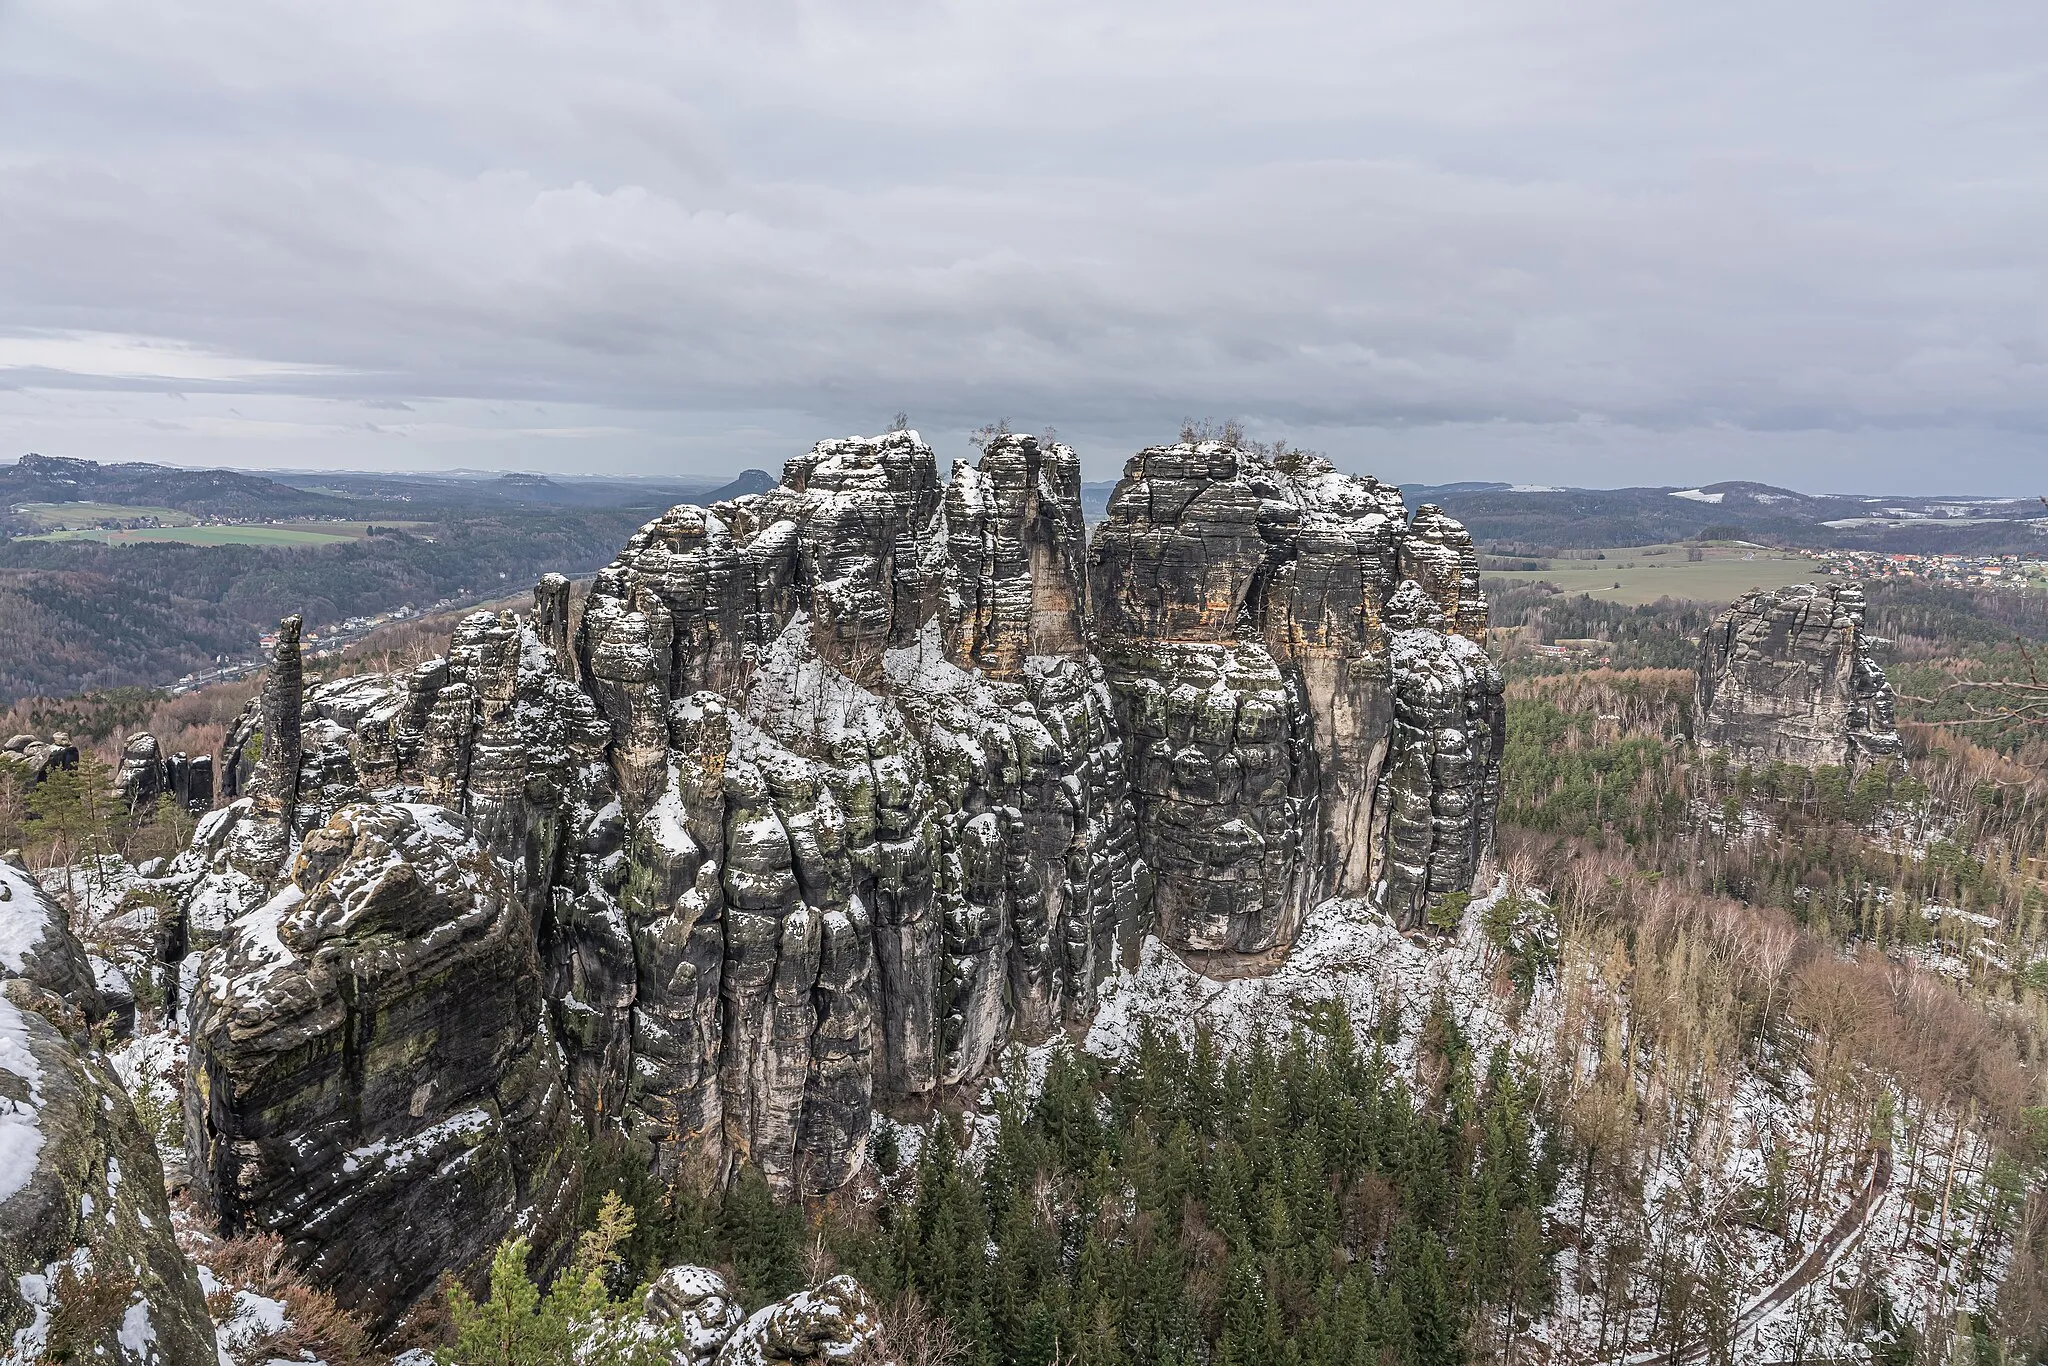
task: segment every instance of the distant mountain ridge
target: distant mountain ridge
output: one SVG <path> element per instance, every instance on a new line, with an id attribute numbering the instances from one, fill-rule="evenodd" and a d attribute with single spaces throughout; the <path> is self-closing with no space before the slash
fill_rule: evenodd
<path id="1" fill-rule="evenodd" d="M 357 508 L 346 499 L 304 490 L 268 477 L 219 469 L 200 470 L 141 463 L 103 464 L 97 461 L 29 453 L 0 469 L 0 501 L 8 511 L 18 504 L 93 502 L 167 508 L 231 518 L 359 515 Z"/>
<path id="2" fill-rule="evenodd" d="M 1481 544 L 1504 549 L 1638 545 L 1698 538 L 1745 539 L 1766 543 L 1822 547 L 1852 547 L 1907 552 L 2048 553 L 2048 509 L 2036 500 L 1924 495 L 1811 494 L 1751 481 L 1725 481 L 1693 487 L 1663 486 L 1613 489 L 1537 488 L 1499 483 L 1404 486 L 1409 504 L 1434 503 L 1464 523 Z"/>
<path id="3" fill-rule="evenodd" d="M 1698 538 L 1752 540 L 1767 544 L 1875 549 L 1898 552 L 2048 553 L 2048 510 L 2037 499 L 1928 495 L 1811 494 L 1739 479 L 1695 487 L 1667 486 L 1591 489 L 1478 481 L 1402 485 L 1410 508 L 1431 502 L 1462 522 L 1483 548 L 1528 554 L 1542 550 L 1642 545 Z M 1083 485 L 1083 511 L 1091 522 L 1105 518 L 1113 481 L 1096 481 Z"/>

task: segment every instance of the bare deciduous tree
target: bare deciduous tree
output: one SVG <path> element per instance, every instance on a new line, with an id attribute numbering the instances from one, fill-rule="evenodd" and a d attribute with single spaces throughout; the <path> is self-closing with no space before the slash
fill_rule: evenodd
<path id="1" fill-rule="evenodd" d="M 897 1366 L 958 1366 L 968 1358 L 968 1343 L 943 1316 L 933 1311 L 914 1290 L 905 1290 L 885 1307 L 882 1314 L 882 1359 Z"/>

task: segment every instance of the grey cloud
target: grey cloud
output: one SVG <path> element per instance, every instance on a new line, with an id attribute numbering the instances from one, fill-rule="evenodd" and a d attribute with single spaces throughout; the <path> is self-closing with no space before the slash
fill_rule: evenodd
<path id="1" fill-rule="evenodd" d="M 2023 3 L 1664 6 L 1473 1 L 1436 6 L 1130 4 L 681 5 L 148 6 L 118 2 L 0 6 L 0 318 L 18 329 L 163 337 L 219 354 L 328 370 L 174 385 L 271 399 L 266 420 L 209 429 L 217 459 L 286 464 L 385 458 L 334 434 L 360 424 L 332 406 L 439 406 L 432 438 L 450 463 L 559 459 L 559 439 L 490 418 L 481 404 L 523 399 L 574 411 L 560 425 L 611 432 L 594 456 L 621 467 L 732 460 L 906 409 L 926 428 L 960 430 L 1005 411 L 1089 433 L 1098 470 L 1186 413 L 1242 414 L 1272 433 L 1309 434 L 1348 461 L 1402 460 L 1432 476 L 1587 480 L 1620 462 L 1634 481 L 1764 467 L 1781 482 L 1824 484 L 1858 443 L 1890 478 L 1930 464 L 1988 490 L 2022 492 L 2048 400 L 2048 315 L 2041 292 L 2045 15 Z M 57 400 L 0 403 L 0 437 L 119 456 L 122 430 Z M 0 370 L 5 394 L 128 394 L 138 422 L 172 381 Z"/>

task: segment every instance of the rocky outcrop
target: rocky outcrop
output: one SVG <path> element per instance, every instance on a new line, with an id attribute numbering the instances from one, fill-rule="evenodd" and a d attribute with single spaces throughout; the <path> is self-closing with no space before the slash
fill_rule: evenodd
<path id="1" fill-rule="evenodd" d="M 14 866 L 0 862 L 0 1336 L 22 1361 L 87 1359 L 175 1366 L 211 1366 L 216 1361 L 213 1334 L 197 1275 L 174 1241 L 161 1164 L 110 1061 L 93 1045 L 92 1024 L 105 1012 L 86 953 L 34 881 Z"/>
<path id="2" fill-rule="evenodd" d="M 758 1310 L 733 1334 L 716 1359 L 719 1366 L 881 1366 L 885 1356 L 880 1313 L 871 1296 L 850 1276 L 840 1275 Z"/>
<path id="3" fill-rule="evenodd" d="M 1751 590 L 1715 619 L 1703 639 L 1697 678 L 1695 734 L 1700 745 L 1748 765 L 1853 766 L 1896 761 L 1903 749 L 1896 731 L 1892 690 L 1863 629 L 1865 603 L 1860 587 L 1798 585 L 1785 588 Z"/>
<path id="4" fill-rule="evenodd" d="M 570 1231 L 578 1188 L 571 1120 L 559 1049 L 546 1024 L 534 935 L 525 910 L 489 853 L 442 807 L 382 803 L 348 806 L 300 842 L 286 882 L 263 905 L 236 920 L 207 962 L 190 1006 L 190 1053 L 184 1105 L 195 1192 L 229 1234 L 263 1232 L 279 1235 L 314 1278 L 375 1328 L 388 1328 L 448 1270 L 470 1273 L 514 1230 L 530 1239 L 545 1266 Z"/>
<path id="5" fill-rule="evenodd" d="M 719 1273 L 699 1266 L 679 1266 L 666 1269 L 648 1288 L 644 1302 L 644 1321 L 670 1338 L 675 1345 L 674 1366 L 709 1366 L 740 1326 L 745 1314 Z"/>
<path id="6" fill-rule="evenodd" d="M 1497 676 L 1479 648 L 1453 648 L 1452 639 L 1483 640 L 1485 615 L 1469 536 L 1433 507 L 1407 522 L 1397 489 L 1337 473 L 1317 457 L 1297 456 L 1280 466 L 1213 442 L 1142 450 L 1128 465 L 1088 554 L 1098 645 L 1127 736 L 1142 855 L 1157 881 L 1153 922 L 1166 942 L 1216 968 L 1283 955 L 1309 906 L 1331 895 L 1364 896 L 1384 887 L 1403 922 L 1418 925 L 1427 895 L 1469 887 L 1489 837 L 1503 722 Z M 1398 634 L 1421 633 L 1398 653 L 1388 606 L 1405 587 L 1435 609 Z M 1427 659 L 1434 701 L 1424 702 L 1404 666 Z M 1411 736 L 1424 723 L 1446 732 L 1422 745 Z"/>
<path id="7" fill-rule="evenodd" d="M 191 814 L 201 814 L 211 809 L 214 802 L 213 756 L 209 755 L 189 756 L 183 752 L 166 756 L 157 737 L 144 731 L 129 737 L 124 746 L 122 758 L 115 777 L 115 792 L 131 812 L 139 812 L 167 794 Z"/>
<path id="8" fill-rule="evenodd" d="M 282 1232 L 325 1279 L 393 1314 L 421 1280 L 370 1243 L 401 1215 L 426 1230 L 418 1254 L 462 1261 L 472 1244 L 434 1246 L 483 1185 L 506 1208 L 541 1200 L 513 1133 L 553 1133 L 554 1120 L 484 1105 L 467 1070 L 486 1048 L 534 1056 L 521 1013 L 532 998 L 561 1049 L 562 1092 L 584 1123 L 625 1133 L 662 1179 L 715 1184 L 746 1162 L 782 1191 L 836 1189 L 862 1168 L 872 1114 L 986 1075 L 1011 1040 L 1035 1041 L 1093 1017 L 1099 985 L 1149 929 L 1212 972 L 1255 972 L 1284 954 L 1307 907 L 1328 896 L 1378 897 L 1406 926 L 1421 926 L 1434 899 L 1469 886 L 1489 843 L 1501 733 L 1499 681 L 1476 642 L 1485 630 L 1469 537 L 1440 514 L 1408 520 L 1398 490 L 1298 456 L 1278 465 L 1215 443 L 1156 448 L 1134 457 L 1092 548 L 1083 538 L 1079 460 L 1064 446 L 1004 433 L 944 479 L 915 432 L 821 442 L 766 492 L 668 512 L 639 530 L 578 604 L 565 580 L 543 579 L 531 615 L 476 612 L 457 627 L 446 655 L 406 671 L 302 684 L 294 631 L 284 630 L 262 700 L 236 728 L 223 778 L 231 803 L 207 817 L 174 867 L 195 1017 L 191 1126 L 208 1199 L 229 1219 Z M 480 1151 L 508 1153 L 450 1187 L 414 1175 L 378 1188 L 358 1150 L 394 1151 L 477 1106 L 495 1117 Z M 424 839 L 398 929 L 357 930 L 360 900 L 398 894 L 373 876 L 338 872 Z M 458 1070 L 419 1095 L 383 1078 L 392 1058 L 439 1058 L 452 1028 L 433 1001 L 467 990 Z M 469 988 L 469 926 L 488 901 L 494 979 Z M 507 948 L 516 918 L 534 968 Z"/>
<path id="9" fill-rule="evenodd" d="M 11 736 L 0 749 L 0 762 L 22 771 L 29 785 L 40 784 L 51 771 L 76 769 L 79 759 L 79 752 L 67 733 L 57 732 L 48 741 L 27 733 Z"/>

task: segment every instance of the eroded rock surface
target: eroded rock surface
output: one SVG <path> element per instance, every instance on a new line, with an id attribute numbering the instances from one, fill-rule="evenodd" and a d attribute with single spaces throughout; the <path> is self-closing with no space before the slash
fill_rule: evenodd
<path id="1" fill-rule="evenodd" d="M 1129 744 L 1141 851 L 1156 880 L 1156 930 L 1174 948 L 1227 968 L 1232 958 L 1283 955 L 1308 907 L 1332 895 L 1366 896 L 1385 885 L 1403 923 L 1419 924 L 1425 893 L 1468 888 L 1489 839 L 1502 726 L 1498 679 L 1479 648 L 1454 649 L 1451 639 L 1483 640 L 1485 617 L 1469 535 L 1431 506 L 1407 522 L 1398 490 L 1300 455 L 1279 466 L 1215 442 L 1146 449 L 1131 459 L 1090 549 L 1091 599 L 1100 650 Z M 1430 636 L 1397 653 L 1387 607 L 1404 586 L 1435 607 L 1409 629 Z M 1407 724 L 1458 732 L 1391 751 L 1405 694 Z M 1429 660 L 1431 692 L 1456 691 L 1425 704 L 1403 667 Z M 1430 763 L 1437 749 L 1472 761 Z"/>
<path id="2" fill-rule="evenodd" d="M 0 862 L 0 1337 L 23 1361 L 84 1359 L 177 1366 L 214 1366 L 214 1332 L 195 1270 L 175 1244 L 160 1160 L 109 1060 L 94 1044 L 92 1026 L 104 1011 L 85 950 L 71 934 L 61 913 L 22 870 Z"/>
<path id="3" fill-rule="evenodd" d="M 1762 765 L 1778 761 L 1804 766 L 1850 766 L 1895 760 L 1903 751 L 1896 730 L 1892 689 L 1863 629 L 1865 603 L 1861 589 L 1851 585 L 1798 585 L 1786 588 L 1751 590 L 1715 619 L 1704 637 L 1697 675 L 1696 736 L 1703 748 L 1725 751 L 1739 764 Z"/>
<path id="4" fill-rule="evenodd" d="M 190 1008 L 191 1049 L 184 1103 L 195 1193 L 218 1217 L 224 1232 L 278 1234 L 319 1282 L 376 1328 L 387 1328 L 447 1270 L 470 1273 L 514 1230 L 531 1240 L 543 1265 L 569 1232 L 578 1190 L 570 1112 L 559 1048 L 546 1022 L 533 932 L 525 910 L 494 860 L 445 809 L 430 806 L 377 803 L 348 806 L 300 841 L 286 881 L 264 904 L 233 922 L 203 967 Z"/>
<path id="5" fill-rule="evenodd" d="M 719 1366 L 864 1366 L 880 1366 L 885 1356 L 880 1311 L 870 1295 L 851 1276 L 838 1275 L 817 1286 L 800 1291 L 757 1311 L 733 1334 L 716 1359 Z"/>
<path id="6" fill-rule="evenodd" d="M 721 1275 L 703 1267 L 686 1265 L 667 1268 L 649 1287 L 643 1307 L 647 1323 L 674 1334 L 680 1349 L 675 1356 L 675 1366 L 710 1366 L 741 1324 L 745 1314 Z"/>
<path id="7" fill-rule="evenodd" d="M 115 778 L 115 792 L 131 812 L 138 812 L 166 795 L 181 804 L 189 813 L 200 814 L 212 809 L 215 793 L 212 755 L 164 754 L 158 738 L 144 731 L 128 738 Z"/>
<path id="8" fill-rule="evenodd" d="M 40 784 L 51 771 L 75 769 L 79 760 L 79 752 L 67 733 L 60 732 L 46 740 L 26 733 L 11 736 L 0 748 L 0 763 L 18 770 L 28 785 Z"/>

